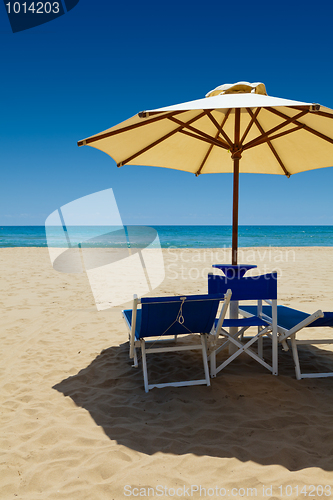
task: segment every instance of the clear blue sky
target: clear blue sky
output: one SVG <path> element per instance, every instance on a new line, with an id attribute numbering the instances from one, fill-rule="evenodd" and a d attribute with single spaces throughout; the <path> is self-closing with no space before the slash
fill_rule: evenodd
<path id="1" fill-rule="evenodd" d="M 183 172 L 160 168 L 127 166 L 117 169 L 114 161 L 102 152 L 88 147 L 77 148 L 77 141 L 112 126 L 144 109 L 151 109 L 203 97 L 205 93 L 218 85 L 240 81 L 264 81 L 269 95 L 317 103 L 333 108 L 333 79 L 331 22 L 333 14 L 333 4 L 328 2 L 281 1 L 275 4 L 246 2 L 195 2 L 187 0 L 113 2 L 108 0 L 80 0 L 77 6 L 65 15 L 39 27 L 12 34 L 4 5 L 0 5 L 1 78 L 0 109 L 0 225 L 42 225 L 49 214 L 59 207 L 82 196 L 108 188 L 113 188 L 123 221 L 128 224 L 231 224 L 232 177 L 228 174 L 194 176 Z M 290 178 L 266 175 L 240 175 L 239 224 L 333 224 L 333 167 L 294 175 Z"/>

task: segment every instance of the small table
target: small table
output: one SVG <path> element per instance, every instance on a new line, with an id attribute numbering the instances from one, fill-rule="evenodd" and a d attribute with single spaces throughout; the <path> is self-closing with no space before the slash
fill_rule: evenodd
<path id="1" fill-rule="evenodd" d="M 242 278 L 248 270 L 258 267 L 255 265 L 240 265 L 242 264 L 236 265 L 214 264 L 212 267 L 220 269 L 225 275 L 228 278 Z"/>

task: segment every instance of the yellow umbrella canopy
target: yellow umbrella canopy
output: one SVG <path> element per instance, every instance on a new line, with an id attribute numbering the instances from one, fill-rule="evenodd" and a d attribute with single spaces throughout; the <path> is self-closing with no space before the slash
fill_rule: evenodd
<path id="1" fill-rule="evenodd" d="M 232 264 L 237 264 L 238 204 L 239 173 L 264 173 L 290 176 L 295 173 L 333 165 L 333 110 L 316 104 L 267 96 L 264 83 L 239 82 L 235 84 L 225 84 L 208 93 L 205 98 L 162 108 L 141 112 L 125 121 L 107 130 L 78 142 L 79 146 L 88 145 L 105 152 L 115 160 L 118 167 L 125 165 L 140 165 L 161 167 L 186 171 L 198 175 L 212 173 L 234 173 L 233 211 Z"/>

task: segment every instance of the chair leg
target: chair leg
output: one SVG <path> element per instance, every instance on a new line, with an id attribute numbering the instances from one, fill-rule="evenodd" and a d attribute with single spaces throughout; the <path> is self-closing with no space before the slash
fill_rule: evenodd
<path id="1" fill-rule="evenodd" d="M 137 368 L 138 366 L 138 361 L 137 354 L 135 346 L 135 342 L 134 344 L 134 352 L 133 350 L 134 355 L 133 359 L 133 363 L 132 367 L 133 367 Z M 129 345 L 131 342 L 130 336 L 129 335 Z M 130 348 L 129 350 L 129 358 L 130 356 Z"/>
<path id="2" fill-rule="evenodd" d="M 216 376 L 216 354 L 214 350 L 211 354 L 210 359 L 210 370 L 211 378 L 215 378 Z"/>
<path id="3" fill-rule="evenodd" d="M 216 376 L 216 348 L 215 339 L 211 341 L 210 352 L 209 360 L 210 362 L 210 376 L 211 378 L 215 378 Z"/>
<path id="4" fill-rule="evenodd" d="M 148 379 L 147 363 L 146 358 L 145 342 L 142 338 L 140 342 L 141 344 L 142 362 L 143 376 L 144 380 L 144 384 L 145 392 L 147 393 L 149 392 Z"/>
<path id="5" fill-rule="evenodd" d="M 207 384 L 207 386 L 210 386 L 209 367 L 208 368 L 207 355 L 207 340 L 206 335 L 202 334 L 200 335 L 201 339 L 202 349 L 203 363 L 204 367 L 205 377 Z"/>
<path id="6" fill-rule="evenodd" d="M 262 336 L 258 338 L 258 355 L 262 360 L 263 358 L 263 338 Z M 258 327 L 258 334 L 259 334 L 262 328 L 260 327 Z"/>
<path id="7" fill-rule="evenodd" d="M 137 368 L 138 366 L 138 361 L 136 349 L 134 346 L 134 354 L 133 367 Z"/>
<path id="8" fill-rule="evenodd" d="M 287 340 L 284 340 L 281 342 L 283 350 L 286 352 L 289 350 L 289 346 L 288 345 Z"/>
<path id="9" fill-rule="evenodd" d="M 277 302 L 275 298 L 272 302 L 272 323 L 271 325 L 272 329 L 271 333 L 272 347 L 272 374 L 277 376 L 278 374 L 278 341 L 277 320 Z"/>
<path id="10" fill-rule="evenodd" d="M 301 377 L 301 372 L 299 360 L 298 351 L 295 337 L 295 333 L 294 335 L 292 335 L 290 339 L 291 341 L 292 350 L 295 367 L 296 379 L 299 380 L 303 377 Z"/>

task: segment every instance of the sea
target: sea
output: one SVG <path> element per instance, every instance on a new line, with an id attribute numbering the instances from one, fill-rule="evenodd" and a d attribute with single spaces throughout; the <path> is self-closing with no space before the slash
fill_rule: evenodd
<path id="1" fill-rule="evenodd" d="M 231 248 L 232 226 L 189 226 L 164 225 L 147 227 L 143 226 L 125 226 L 125 231 L 118 228 L 118 231 L 102 226 L 73 226 L 68 228 L 56 227 L 50 227 L 46 230 L 44 226 L 0 226 L 0 247 L 45 247 L 49 246 L 66 247 L 83 243 L 85 246 L 100 247 L 120 247 L 128 245 L 141 246 L 143 238 L 149 243 L 153 240 L 158 233 L 161 248 Z M 292 247 L 333 246 L 333 226 L 263 226 L 239 226 L 238 237 L 238 247 Z"/>

